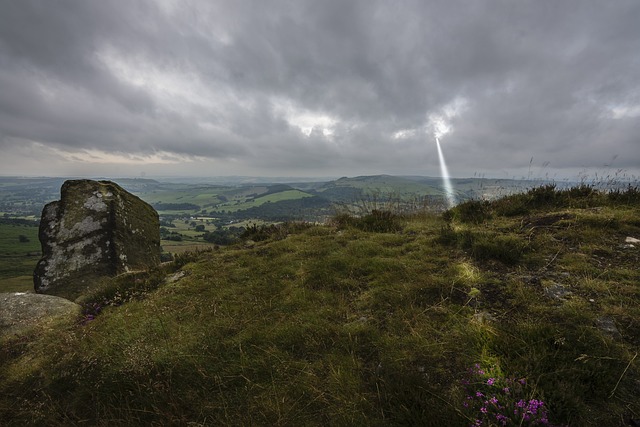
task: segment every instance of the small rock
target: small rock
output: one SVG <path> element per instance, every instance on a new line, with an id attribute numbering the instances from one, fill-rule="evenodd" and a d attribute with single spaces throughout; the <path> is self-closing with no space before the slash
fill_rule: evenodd
<path id="1" fill-rule="evenodd" d="M 596 326 L 603 332 L 607 335 L 615 338 L 621 336 L 617 328 L 613 319 L 609 317 L 603 317 L 596 319 Z"/>
<path id="2" fill-rule="evenodd" d="M 540 284 L 540 278 L 536 276 L 528 275 L 524 275 L 520 278 L 526 283 L 536 285 Z"/>
<path id="3" fill-rule="evenodd" d="M 170 283 L 174 283 L 178 281 L 187 275 L 185 271 L 180 271 L 170 276 L 165 279 L 165 283 L 170 284 Z"/>
<path id="4" fill-rule="evenodd" d="M 573 293 L 564 286 L 564 285 L 556 283 L 552 283 L 551 285 L 545 288 L 544 292 L 546 296 L 553 299 L 565 301 L 564 300 Z"/>
<path id="5" fill-rule="evenodd" d="M 631 237 L 626 237 L 625 242 L 626 243 L 640 243 L 640 239 L 635 238 Z"/>
<path id="6" fill-rule="evenodd" d="M 475 313 L 473 316 L 473 320 L 478 323 L 482 324 L 489 323 L 495 321 L 495 319 L 493 315 L 486 311 L 482 311 Z"/>

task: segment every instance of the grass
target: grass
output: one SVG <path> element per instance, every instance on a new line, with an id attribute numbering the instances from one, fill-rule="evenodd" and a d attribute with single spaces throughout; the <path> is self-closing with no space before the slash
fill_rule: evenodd
<path id="1" fill-rule="evenodd" d="M 41 248 L 38 238 L 38 227 L 30 226 L 4 224 L 0 223 L 0 256 L 21 256 L 30 253 L 40 253 Z M 21 242 L 19 237 L 22 235 L 27 238 L 27 242 Z"/>
<path id="2" fill-rule="evenodd" d="M 552 425 L 622 426 L 627 418 L 640 418 L 638 353 L 640 349 L 640 294 L 639 249 L 624 246 L 625 236 L 640 237 L 640 199 L 629 196 L 622 202 L 601 194 L 551 195 L 545 190 L 544 201 L 528 202 L 534 195 L 502 199 L 483 206 L 487 214 L 481 220 L 461 216 L 459 207 L 442 216 L 423 214 L 404 216 L 374 214 L 372 222 L 343 219 L 330 226 L 282 226 L 250 246 L 238 245 L 183 256 L 159 270 L 122 277 L 104 283 L 98 292 L 84 297 L 83 303 L 102 305 L 96 318 L 70 327 L 33 331 L 25 337 L 3 337 L 0 348 L 0 419 L 7 425 L 228 425 L 452 425 L 469 426 L 479 414 L 463 408 L 467 370 L 477 364 L 491 370 L 501 385 L 511 378 L 527 378 L 522 399 L 543 401 Z M 561 299 L 545 295 L 545 287 L 559 285 L 571 293 Z M 513 206 L 524 210 L 515 216 Z"/>
<path id="3" fill-rule="evenodd" d="M 40 258 L 41 250 L 40 243 L 38 239 L 38 227 L 31 226 L 0 224 L 0 292 L 21 292 L 33 290 L 33 272 L 37 262 Z M 23 236 L 23 239 L 28 241 L 21 241 L 19 236 Z"/>

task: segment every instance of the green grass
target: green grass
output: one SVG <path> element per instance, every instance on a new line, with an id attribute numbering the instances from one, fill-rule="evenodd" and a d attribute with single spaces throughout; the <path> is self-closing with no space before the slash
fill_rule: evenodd
<path id="1" fill-rule="evenodd" d="M 11 292 L 32 292 L 34 288 L 33 274 L 28 275 L 20 276 L 12 276 L 5 278 L 0 278 L 0 293 Z M 35 268 L 35 264 L 38 260 L 34 260 L 34 262 L 29 264 L 28 268 L 29 267 L 31 271 Z"/>
<path id="2" fill-rule="evenodd" d="M 486 205 L 490 217 L 468 220 L 455 210 L 444 216 L 427 215 L 375 217 L 374 225 L 346 220 L 333 226 L 283 227 L 268 240 L 180 256 L 173 264 L 148 273 L 125 276 L 103 283 L 101 289 L 83 300 L 103 307 L 94 321 L 34 332 L 23 338 L 3 337 L 0 348 L 0 418 L 8 425 L 253 425 L 296 425 L 467 426 L 478 415 L 463 411 L 464 388 L 461 382 L 476 362 L 501 378 L 527 378 L 522 398 L 544 400 L 553 425 L 607 426 L 623 425 L 625 418 L 640 418 L 638 395 L 640 338 L 639 248 L 624 247 L 625 236 L 640 237 L 640 203 L 634 198 L 620 204 L 600 195 L 584 194 L 586 201 L 554 194 L 548 207 L 539 201 L 519 214 L 497 212 L 510 204 L 505 199 Z M 548 297 L 544 290 L 554 284 L 572 292 L 562 299 Z M 616 325 L 614 332 L 601 327 L 603 323 Z"/>
<path id="3" fill-rule="evenodd" d="M 29 291 L 33 290 L 33 272 L 41 254 L 41 248 L 38 236 L 38 227 L 17 225 L 0 224 L 0 292 L 8 292 Z M 28 242 L 21 242 L 19 235 L 27 238 Z"/>
<path id="4" fill-rule="evenodd" d="M 38 227 L 17 225 L 0 224 L 0 256 L 18 256 L 25 255 L 29 253 L 40 253 L 41 247 L 38 238 Z M 25 236 L 28 240 L 28 242 L 20 242 L 19 236 L 21 235 Z"/>

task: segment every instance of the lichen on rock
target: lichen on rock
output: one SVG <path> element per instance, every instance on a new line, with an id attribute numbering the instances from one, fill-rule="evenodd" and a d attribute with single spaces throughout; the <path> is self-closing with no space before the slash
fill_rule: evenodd
<path id="1" fill-rule="evenodd" d="M 110 277 L 127 271 L 144 269 L 160 264 L 160 242 L 158 213 L 149 205 L 111 181 L 69 180 L 62 185 L 60 200 L 47 204 L 43 210 L 39 233 L 43 255 L 34 272 L 34 284 L 36 292 L 61 296 L 74 300 L 103 277 Z"/>

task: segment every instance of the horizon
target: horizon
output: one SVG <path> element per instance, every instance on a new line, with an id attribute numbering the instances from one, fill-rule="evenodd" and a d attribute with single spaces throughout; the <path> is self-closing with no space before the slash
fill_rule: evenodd
<path id="1" fill-rule="evenodd" d="M 281 183 L 328 182 L 343 179 L 372 178 L 379 177 L 391 177 L 409 179 L 426 179 L 443 180 L 443 176 L 439 175 L 399 174 L 388 174 L 384 173 L 363 175 L 321 176 L 271 176 L 249 175 L 211 175 L 207 176 L 189 175 L 144 175 L 138 176 L 126 175 L 14 175 L 0 173 L 0 179 L 65 179 L 116 180 L 120 179 L 131 180 L 150 180 L 169 183 L 183 181 L 195 184 L 199 179 L 204 184 L 218 181 L 233 182 L 240 184 L 251 184 L 251 180 L 276 184 Z M 608 183 L 612 185 L 629 184 L 640 184 L 640 178 L 633 175 L 618 175 L 601 171 L 601 173 L 588 174 L 584 172 L 573 177 L 553 178 L 546 176 L 516 176 L 508 177 L 488 176 L 477 174 L 470 176 L 448 176 L 453 181 L 472 179 L 477 180 L 512 181 L 549 183 L 582 184 L 601 186 Z"/>

